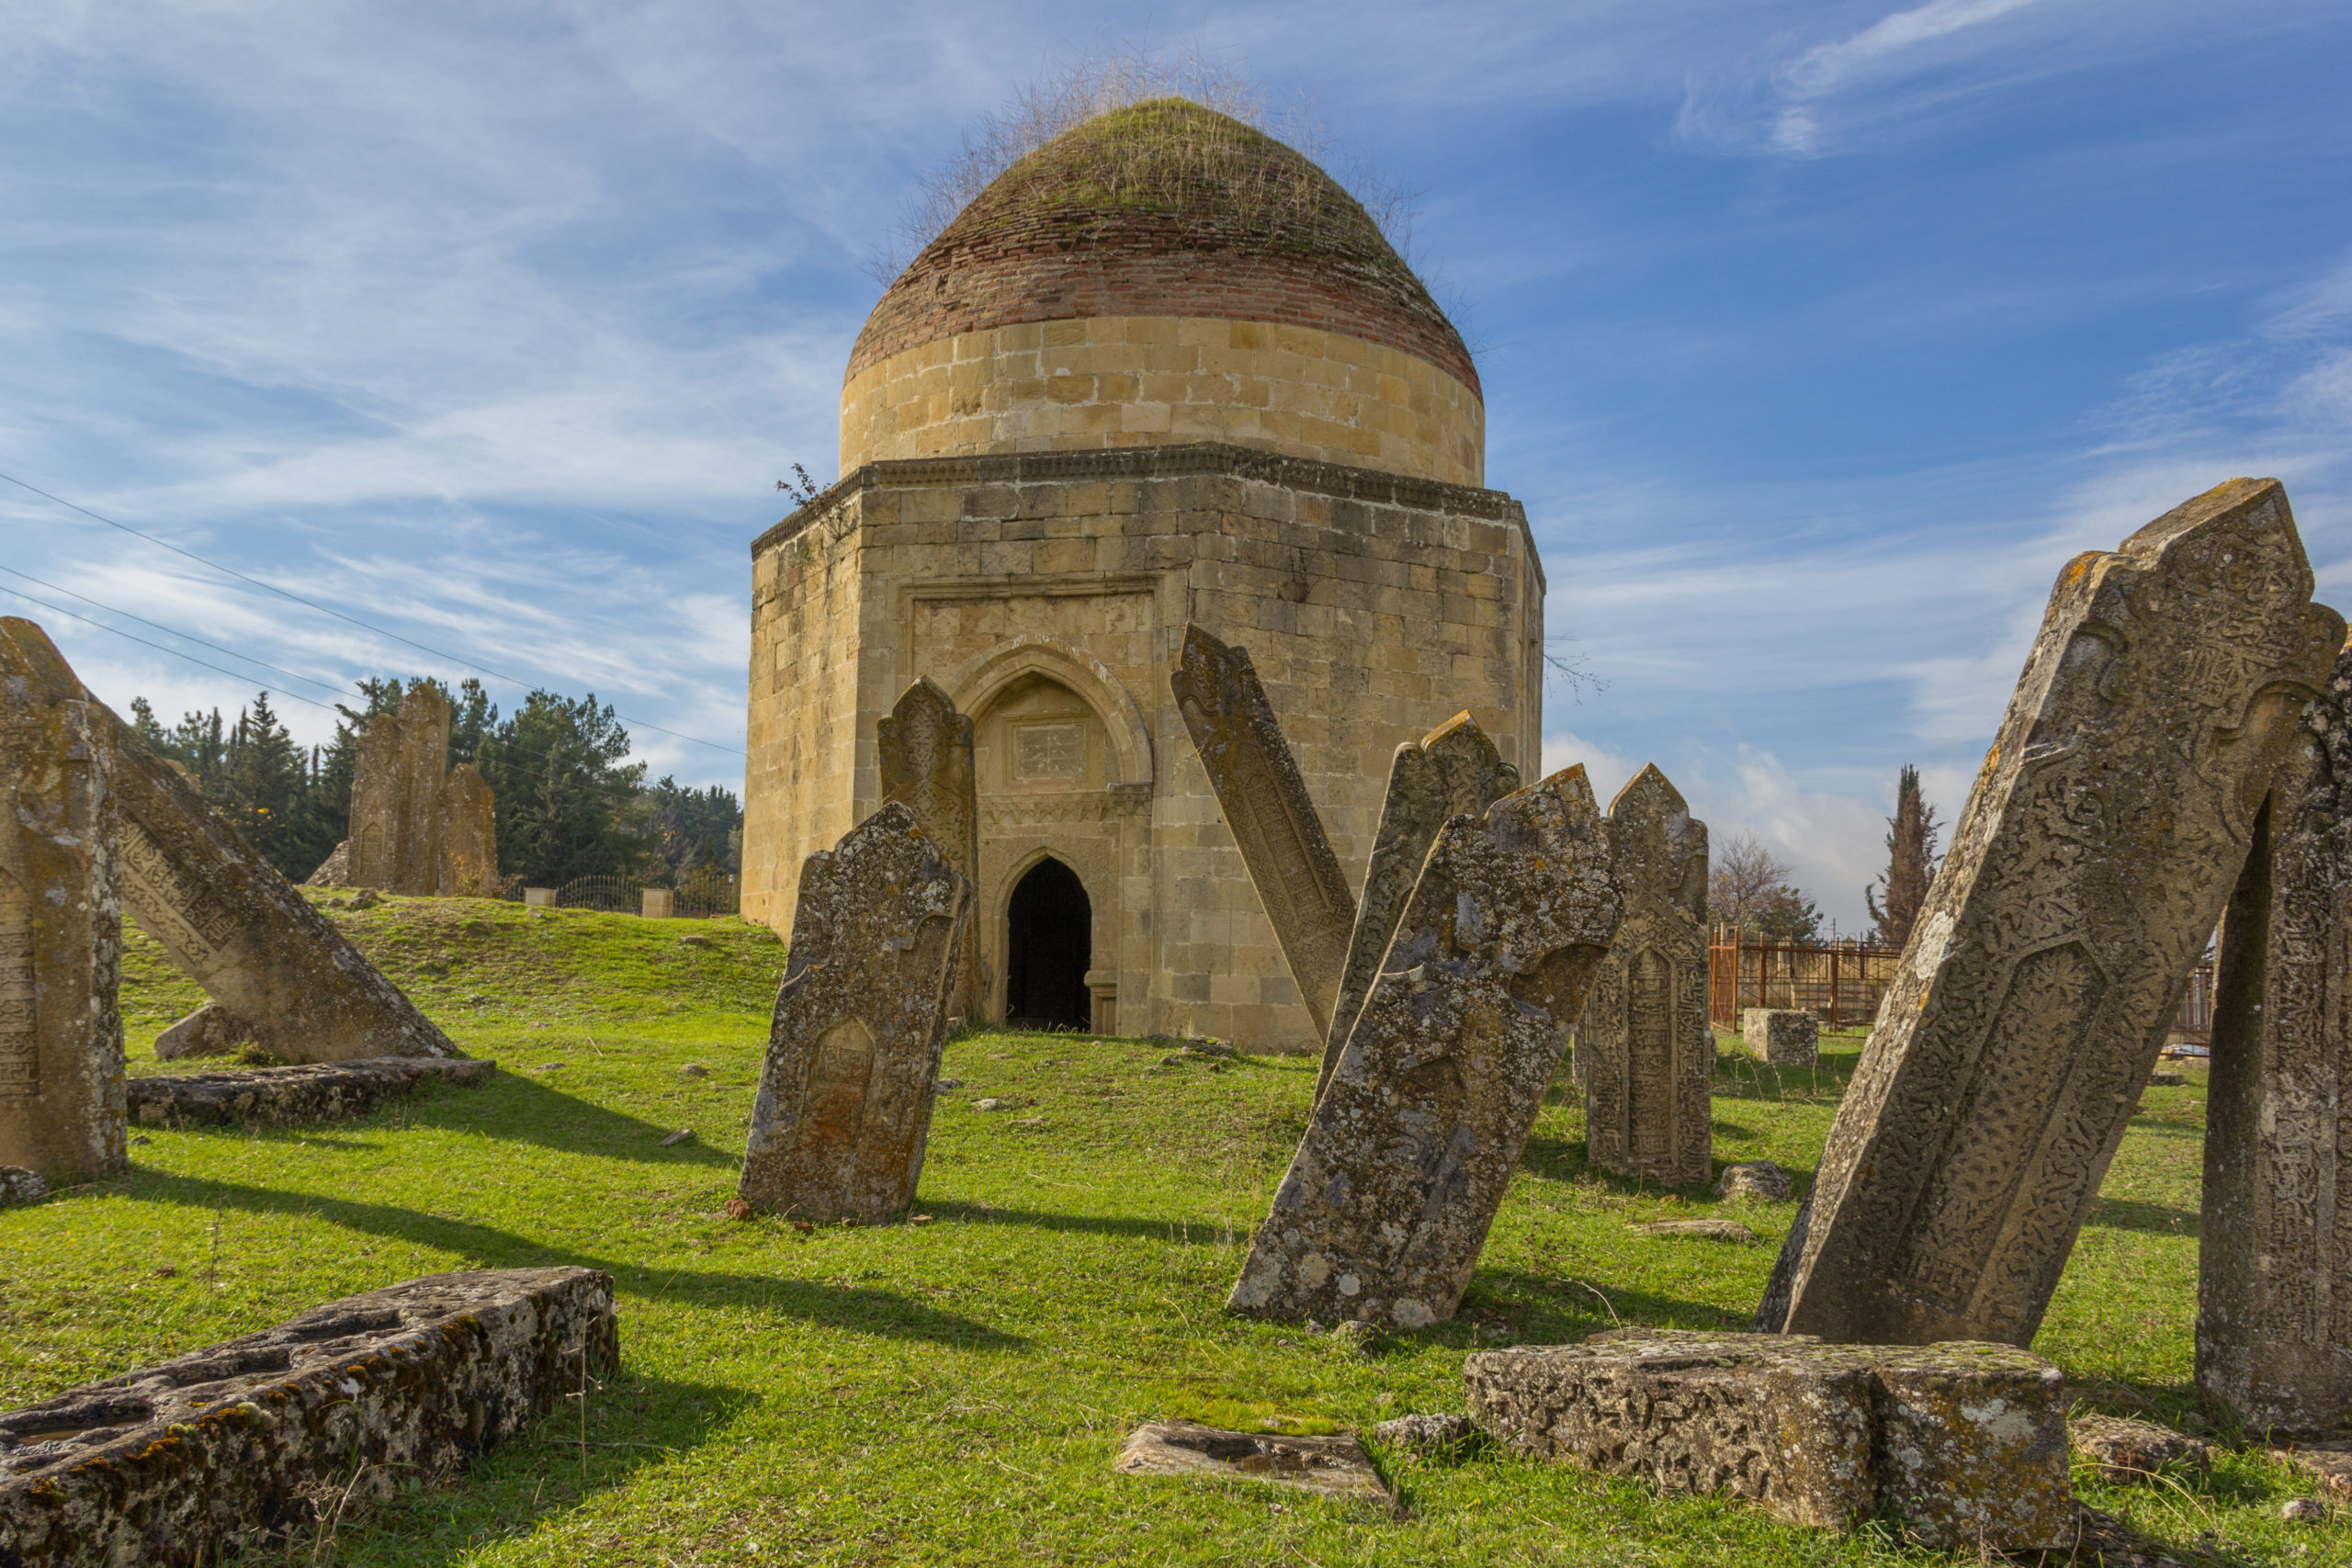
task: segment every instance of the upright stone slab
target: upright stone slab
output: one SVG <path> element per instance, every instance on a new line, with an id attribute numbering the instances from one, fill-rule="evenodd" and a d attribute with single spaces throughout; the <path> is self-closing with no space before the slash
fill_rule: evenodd
<path id="1" fill-rule="evenodd" d="M 2344 1120 L 2352 1082 L 2352 1039 L 2345 1007 L 2352 987 L 2352 649 L 2340 654 L 2325 692 L 2309 706 L 2256 827 L 2254 846 L 2222 925 L 2206 1119 L 2195 1371 L 2199 1385 L 2234 1408 L 2250 1431 L 2323 1432 L 2352 1420 L 2352 1156 Z"/>
<path id="2" fill-rule="evenodd" d="M 1759 1061 L 1778 1066 L 1815 1067 L 1818 1064 L 1819 1028 L 1817 1016 L 1803 1009 L 1744 1009 L 1741 1014 L 1743 1042 Z"/>
<path id="3" fill-rule="evenodd" d="M 1624 891 L 1624 916 L 1613 945 L 1593 978 L 1577 1035 L 1577 1058 L 1586 1066 L 1584 1087 L 1589 1156 L 1601 1168 L 1675 1186 L 1704 1182 L 1713 1176 L 1711 1093 L 1714 1052 L 1706 1010 L 1708 833 L 1661 771 L 1648 764 L 1629 782 L 1612 804 L 1607 825 L 1611 863 Z"/>
<path id="4" fill-rule="evenodd" d="M 233 1026 L 281 1061 L 294 1063 L 384 1056 L 459 1056 L 463 1055 L 175 769 L 76 681 L 97 742 L 106 754 L 116 800 L 122 903 L 141 926 L 160 942 L 176 964 L 204 987 Z M 70 671 L 37 625 L 0 617 L 0 630 L 72 679 Z"/>
<path id="5" fill-rule="evenodd" d="M 956 958 L 968 918 L 970 886 L 917 826 L 910 807 L 894 801 L 804 865 L 786 975 L 777 994 L 765 1063 L 754 1106 L 739 1194 L 754 1207 L 815 1220 L 881 1220 L 904 1210 L 916 1192 L 932 1111 Z"/>
<path id="6" fill-rule="evenodd" d="M 1758 1325 L 1842 1341 L 1911 1344 L 1965 1338 L 2030 1343 L 2165 1038 L 2190 975 L 2246 857 L 2254 819 L 2304 706 L 2324 681 L 2344 637 L 2341 617 L 2309 602 L 2312 579 L 2279 485 L 2240 479 L 2199 497 L 2132 535 L 2120 552 L 2080 556 L 2062 572 L 2038 639 L 1841 1106 L 1799 1225 L 1788 1237 Z"/>
<path id="7" fill-rule="evenodd" d="M 1458 815 L 1482 815 L 1493 802 L 1519 787 L 1518 770 L 1502 761 L 1493 742 L 1465 710 L 1417 742 L 1400 744 L 1393 759 L 1388 784 L 1329 1029 L 1317 1092 L 1329 1080 L 1430 848 L 1443 824 Z"/>
<path id="8" fill-rule="evenodd" d="M 968 884 L 978 886 L 978 814 L 972 719 L 958 713 L 948 694 L 928 677 L 920 678 L 903 693 L 889 716 L 877 721 L 877 747 L 882 799 L 907 804 L 916 823 Z M 977 1017 L 983 998 L 976 919 L 967 920 L 957 954 L 956 980 L 948 1007 L 952 1017 Z"/>
<path id="9" fill-rule="evenodd" d="M 494 795 L 489 784 L 471 763 L 460 763 L 451 770 L 439 786 L 435 892 L 444 897 L 493 897 L 499 890 Z"/>
<path id="10" fill-rule="evenodd" d="M 1419 1328 L 1455 1311 L 1589 987 L 1618 928 L 1623 899 L 1609 865 L 1605 829 L 1580 766 L 1447 823 L 1431 849 L 1374 986 L 1266 1219 L 1258 1229 L 1228 1306 L 1248 1315 L 1353 1320 Z"/>
<path id="11" fill-rule="evenodd" d="M 1180 665 L 1171 674 L 1172 691 L 1244 863 L 1317 1030 L 1328 1039 L 1340 982 L 1346 966 L 1356 906 L 1247 650 L 1227 645 L 1196 625 L 1189 625 Z"/>
<path id="12" fill-rule="evenodd" d="M 125 1159 L 124 1055 L 118 998 L 120 945 L 115 807 L 109 760 L 80 683 L 36 626 L 0 619 L 0 1166 L 28 1168 L 54 1187 L 86 1181 L 119 1169 Z"/>

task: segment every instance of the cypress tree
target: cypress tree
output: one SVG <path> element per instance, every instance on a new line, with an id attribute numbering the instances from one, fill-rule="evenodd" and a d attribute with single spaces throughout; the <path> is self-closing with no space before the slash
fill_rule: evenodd
<path id="1" fill-rule="evenodd" d="M 1905 946 L 1928 893 L 1939 866 L 1939 829 L 1934 809 L 1925 801 L 1917 767 L 1906 763 L 1900 771 L 1895 814 L 1888 819 L 1888 865 L 1876 883 L 1865 891 L 1866 906 L 1876 925 L 1879 943 L 1898 949 Z"/>

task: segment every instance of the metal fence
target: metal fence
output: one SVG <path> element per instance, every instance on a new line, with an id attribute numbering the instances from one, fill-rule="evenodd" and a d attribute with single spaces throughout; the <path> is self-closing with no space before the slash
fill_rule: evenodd
<path id="1" fill-rule="evenodd" d="M 642 896 L 646 884 L 639 879 L 615 875 L 593 875 L 575 879 L 563 885 L 557 892 L 557 908 L 632 914 L 641 913 Z"/>
<path id="2" fill-rule="evenodd" d="M 708 918 L 740 914 L 740 879 L 737 875 L 712 872 L 692 874 L 678 883 L 675 890 L 674 913 L 680 917 Z"/>
<path id="3" fill-rule="evenodd" d="M 1734 928 L 1717 928 L 1709 950 L 1709 1010 L 1712 1022 L 1736 1028 L 1742 1010 L 1752 1008 L 1795 1009 L 1814 1012 L 1827 1030 L 1865 1025 L 1874 1017 L 1881 996 L 1895 976 L 1900 950 L 1865 943 L 1858 939 L 1818 944 L 1770 940 Z"/>

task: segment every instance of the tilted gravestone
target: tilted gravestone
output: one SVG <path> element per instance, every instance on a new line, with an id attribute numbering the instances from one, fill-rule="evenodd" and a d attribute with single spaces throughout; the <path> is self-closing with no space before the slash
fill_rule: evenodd
<path id="1" fill-rule="evenodd" d="M 888 716 L 877 721 L 877 748 L 882 799 L 907 804 L 918 826 L 968 884 L 978 886 L 978 824 L 973 721 L 956 711 L 949 695 L 927 676 L 909 686 Z M 951 1017 L 976 1017 L 983 1005 L 977 919 L 967 920 L 956 957 L 956 974 L 949 1005 Z"/>
<path id="2" fill-rule="evenodd" d="M 30 1169 L 52 1187 L 90 1180 L 122 1168 L 126 1153 L 123 1044 L 118 997 L 121 941 L 112 769 L 89 699 L 55 649 L 30 622 L 0 619 L 0 1166 Z"/>
<path id="3" fill-rule="evenodd" d="M 2222 926 L 2206 1113 L 2196 1373 L 2199 1386 L 2232 1405 L 2249 1430 L 2324 1431 L 2352 1418 L 2352 1154 L 2342 1120 L 2345 1089 L 2352 1083 L 2352 1041 L 2344 1004 L 2352 982 L 2352 648 L 2341 652 L 2326 690 L 2310 706 L 2278 773 Z"/>
<path id="4" fill-rule="evenodd" d="M 281 1061 L 294 1063 L 390 1056 L 459 1056 L 463 1054 L 393 986 L 168 762 L 152 750 L 130 728 L 82 687 L 95 738 L 107 753 L 117 807 L 121 895 L 125 908 L 210 996 L 233 1037 L 251 1039 Z M 65 671 L 65 663 L 36 625 L 0 617 L 0 627 Z"/>
<path id="5" fill-rule="evenodd" d="M 1577 1052 L 1586 1069 L 1583 1082 L 1589 1156 L 1595 1165 L 1613 1172 L 1679 1186 L 1705 1181 L 1713 1175 L 1711 1092 L 1714 1052 L 1706 1007 L 1708 834 L 1661 771 L 1648 764 L 1619 792 L 1607 820 L 1610 862 L 1624 891 L 1624 917 L 1607 957 L 1595 973 L 1577 1035 Z"/>
<path id="6" fill-rule="evenodd" d="M 2114 552 L 2080 556 L 2061 573 L 2040 635 L 1838 1112 L 1805 1207 L 1785 1245 L 1757 1326 L 1849 1342 L 1916 1344 L 1962 1338 L 2030 1343 L 2247 850 L 2253 822 L 2303 707 L 2324 680 L 2344 636 L 2341 617 L 2309 602 L 2312 580 L 2280 486 L 2240 479 L 2152 522 Z"/>
<path id="7" fill-rule="evenodd" d="M 1171 687 L 1212 788 L 1316 1029 L 1329 1038 L 1337 993 L 1346 966 L 1356 906 L 1247 650 L 1227 645 L 1197 626 L 1188 626 L 1181 662 L 1171 673 Z"/>
<path id="8" fill-rule="evenodd" d="M 969 915 L 970 886 L 917 826 L 909 807 L 894 801 L 804 864 L 786 974 L 776 998 L 767 1054 L 752 1116 L 739 1195 L 755 1208 L 813 1220 L 881 1220 L 905 1208 L 916 1192 L 932 1112 L 956 953 Z"/>
<path id="9" fill-rule="evenodd" d="M 1605 830 L 1580 766 L 1447 823 L 1431 849 L 1364 1006 L 1266 1219 L 1259 1227 L 1228 1306 L 1248 1315 L 1353 1320 L 1416 1328 L 1453 1315 L 1584 1001 L 1588 983 L 1616 933 L 1623 898 L 1609 867 Z"/>
<path id="10" fill-rule="evenodd" d="M 1397 748 L 1335 1000 L 1317 1082 L 1318 1095 L 1338 1060 L 1432 843 L 1446 822 L 1458 815 L 1481 815 L 1494 801 L 1518 788 L 1518 770 L 1502 761 L 1493 742 L 1465 710 L 1417 742 L 1407 742 Z"/>

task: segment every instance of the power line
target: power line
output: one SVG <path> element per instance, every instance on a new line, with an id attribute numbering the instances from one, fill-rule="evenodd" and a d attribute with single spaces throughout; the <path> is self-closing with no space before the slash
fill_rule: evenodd
<path id="1" fill-rule="evenodd" d="M 163 538 L 106 516 L 0 471 L 0 479 L 105 525 L 129 534 L 231 577 L 363 629 L 520 687 L 533 688 L 536 684 L 390 631 L 203 557 Z M 746 754 L 739 749 L 707 740 L 622 715 L 615 715 L 628 724 L 740 756 Z"/>
<path id="2" fill-rule="evenodd" d="M 182 651 L 140 637 L 97 620 L 1 584 L 0 591 L 61 615 L 84 622 L 130 640 L 230 676 L 242 682 L 249 678 L 244 672 L 234 671 L 196 658 Z M 330 712 L 338 712 L 337 708 L 294 693 L 281 691 L 279 694 Z"/>
<path id="3" fill-rule="evenodd" d="M 127 618 L 165 633 L 244 660 L 259 667 L 321 688 L 336 692 L 351 692 L 365 696 L 358 688 L 348 683 L 323 681 L 278 667 L 233 649 L 151 620 L 20 571 L 15 569 L 0 566 L 0 570 L 115 615 Z"/>

